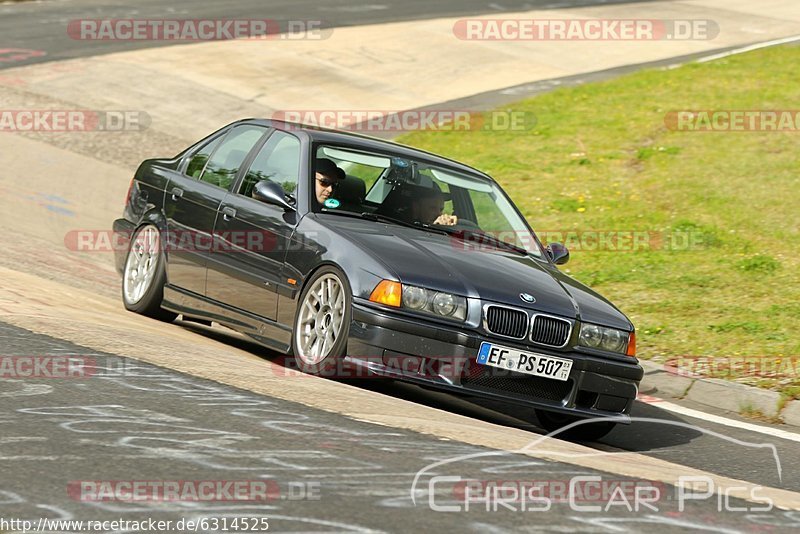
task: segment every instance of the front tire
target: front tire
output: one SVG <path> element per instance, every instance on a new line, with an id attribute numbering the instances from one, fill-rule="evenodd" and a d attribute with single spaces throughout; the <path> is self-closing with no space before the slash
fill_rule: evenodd
<path id="1" fill-rule="evenodd" d="M 150 317 L 171 322 L 177 315 L 161 308 L 161 304 L 163 300 L 163 291 L 166 280 L 165 258 L 161 245 L 161 238 L 159 229 L 151 224 L 139 227 L 132 237 L 123 272 L 122 295 L 124 305 L 127 310 Z"/>
<path id="2" fill-rule="evenodd" d="M 558 433 L 553 437 L 564 439 L 578 441 L 596 441 L 607 435 L 617 424 L 612 421 L 598 421 L 594 422 L 581 424 Z M 555 432 L 570 424 L 578 421 L 585 420 L 585 418 L 561 414 L 537 409 L 536 414 L 541 426 L 549 432 Z"/>
<path id="3" fill-rule="evenodd" d="M 298 369 L 310 374 L 330 376 L 331 371 L 336 377 L 342 368 L 342 360 L 346 352 L 351 316 L 352 292 L 346 276 L 338 269 L 332 266 L 325 266 L 317 271 L 307 283 L 300 297 L 292 337 L 292 347 L 295 363 Z"/>

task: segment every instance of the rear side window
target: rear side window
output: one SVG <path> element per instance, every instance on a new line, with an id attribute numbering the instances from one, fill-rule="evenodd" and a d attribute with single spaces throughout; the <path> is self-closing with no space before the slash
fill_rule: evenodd
<path id="1" fill-rule="evenodd" d="M 269 180 L 281 185 L 286 194 L 294 195 L 298 183 L 300 163 L 300 141 L 295 137 L 282 131 L 275 131 L 271 136 L 254 160 L 241 185 L 239 193 L 245 196 L 251 196 L 256 183 L 263 180 Z"/>
<path id="2" fill-rule="evenodd" d="M 209 158 L 217 146 L 224 137 L 224 135 L 221 135 L 210 141 L 194 154 L 187 165 L 186 173 L 189 177 L 198 178 L 202 172 Z"/>
<path id="3" fill-rule="evenodd" d="M 213 153 L 200 178 L 203 181 L 220 187 L 224 189 L 229 189 L 246 157 L 265 132 L 265 128 L 254 126 L 238 126 L 228 133 Z"/>

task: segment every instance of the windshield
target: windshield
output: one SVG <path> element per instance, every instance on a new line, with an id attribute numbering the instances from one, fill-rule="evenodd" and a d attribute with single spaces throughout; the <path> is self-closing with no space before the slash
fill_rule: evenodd
<path id="1" fill-rule="evenodd" d="M 528 227 L 501 189 L 493 182 L 482 177 L 460 173 L 424 162 L 388 154 L 367 153 L 347 148 L 322 145 L 316 149 L 316 161 L 330 160 L 342 171 L 330 197 L 324 201 L 321 210 L 327 213 L 356 214 L 377 220 L 415 226 L 426 231 L 446 232 L 472 242 L 506 244 L 537 257 L 542 257 L 540 248 Z"/>

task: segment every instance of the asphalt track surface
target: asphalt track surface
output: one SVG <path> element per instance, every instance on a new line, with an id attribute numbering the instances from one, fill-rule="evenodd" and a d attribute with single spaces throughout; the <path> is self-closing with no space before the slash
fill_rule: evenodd
<path id="1" fill-rule="evenodd" d="M 87 19 L 190 19 L 209 18 L 235 19 L 260 18 L 278 21 L 299 20 L 320 20 L 323 28 L 331 28 L 381 23 L 532 10 L 632 3 L 634 0 L 502 0 L 495 3 L 482 0 L 380 0 L 360 2 L 349 0 L 327 0 L 323 2 L 312 0 L 245 0 L 233 2 L 222 2 L 211 0 L 143 0 L 133 3 L 116 5 L 96 0 L 46 0 L 42 2 L 25 2 L 0 5 L 0 49 L 24 49 L 42 51 L 47 54 L 31 57 L 23 61 L 3 62 L 0 52 L 0 69 L 16 66 L 146 48 L 185 44 L 186 42 L 164 41 L 85 41 L 72 39 L 65 31 L 70 20 Z M 664 0 L 638 0 L 639 3 Z"/>
<path id="2" fill-rule="evenodd" d="M 680 512 L 677 492 L 657 483 L 511 454 L 362 422 L 295 403 L 273 399 L 83 347 L 0 323 L 0 336 L 7 351 L 20 354 L 79 355 L 92 359 L 95 372 L 86 378 L 5 380 L 0 383 L 0 413 L 3 486 L 0 495 L 0 518 L 86 520 L 198 520 L 204 518 L 268 518 L 270 531 L 358 532 L 443 531 L 456 527 L 463 531 L 608 532 L 616 529 L 659 532 L 691 531 L 734 532 L 789 527 L 798 523 L 795 514 L 778 510 L 744 514 L 720 513 L 718 500 L 688 501 Z M 80 490 L 82 481 L 265 481 L 268 497 L 245 502 L 196 500 L 185 496 L 181 501 L 130 500 L 126 493 L 100 502 L 94 489 Z M 548 481 L 548 500 L 510 500 L 504 505 L 474 501 L 466 512 L 433 511 L 429 505 L 465 507 L 456 482 L 431 482 L 434 475 L 489 481 Z M 559 502 L 558 484 L 577 476 L 598 476 L 610 486 L 626 482 L 658 489 L 658 497 L 649 502 L 657 510 L 628 511 L 620 496 L 588 497 L 572 502 Z M 423 473 L 416 486 L 416 504 L 410 497 L 416 474 L 430 464 L 447 459 L 455 460 Z M 725 505 L 746 508 L 756 505 L 733 499 Z M 579 506 L 601 506 L 602 511 L 577 511 Z M 673 441 L 687 440 L 696 436 L 684 435 Z M 720 449 L 719 455 L 736 453 Z"/>

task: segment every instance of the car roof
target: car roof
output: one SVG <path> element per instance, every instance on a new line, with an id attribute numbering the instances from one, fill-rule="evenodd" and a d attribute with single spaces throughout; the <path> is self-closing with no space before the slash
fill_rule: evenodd
<path id="1" fill-rule="evenodd" d="M 289 131 L 302 131 L 311 138 L 312 142 L 319 142 L 343 145 L 381 152 L 388 151 L 404 157 L 423 160 L 426 162 L 469 174 L 477 175 L 485 179 L 495 182 L 493 178 L 485 173 L 462 163 L 419 149 L 358 133 L 329 129 L 273 119 L 257 119 L 253 118 L 237 121 L 233 124 L 252 123 Z"/>

